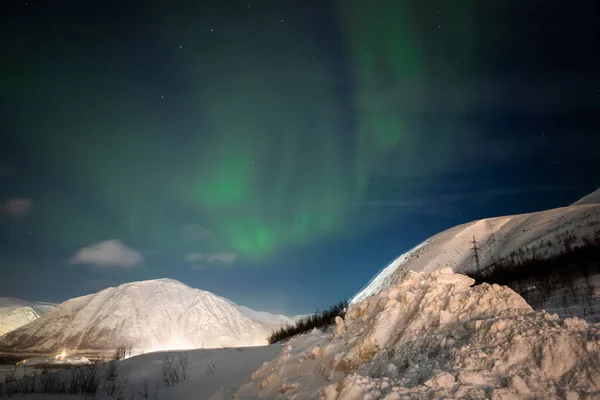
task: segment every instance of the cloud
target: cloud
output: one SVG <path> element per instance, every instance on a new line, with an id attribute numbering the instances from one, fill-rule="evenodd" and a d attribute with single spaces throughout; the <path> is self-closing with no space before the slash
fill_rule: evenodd
<path id="1" fill-rule="evenodd" d="M 30 199 L 22 198 L 12 198 L 7 200 L 2 203 L 1 209 L 2 213 L 6 214 L 16 219 L 20 219 L 24 217 L 30 213 L 33 207 L 33 203 Z"/>
<path id="2" fill-rule="evenodd" d="M 238 255 L 235 253 L 214 253 L 216 254 L 211 254 L 207 256 L 207 261 L 210 262 L 214 262 L 231 263 L 235 261 L 237 259 Z"/>
<path id="3" fill-rule="evenodd" d="M 194 243 L 213 238 L 214 237 L 214 233 L 208 229 L 198 224 L 192 223 L 185 225 L 182 229 L 182 236 L 185 241 Z"/>
<path id="4" fill-rule="evenodd" d="M 185 260 L 192 264 L 192 269 L 204 269 L 211 265 L 220 264 L 230 264 L 234 262 L 239 256 L 235 253 L 213 253 L 205 254 L 194 252 L 185 255 Z M 203 266 L 198 264 L 199 262 L 203 262 Z"/>
<path id="5" fill-rule="evenodd" d="M 195 262 L 200 261 L 204 259 L 203 255 L 200 253 L 188 253 L 190 254 L 186 254 L 185 259 L 189 262 Z"/>
<path id="6" fill-rule="evenodd" d="M 143 256 L 137 251 L 128 247 L 118 240 L 113 239 L 102 242 L 86 247 L 79 249 L 77 253 L 70 261 L 71 264 L 90 264 L 99 267 L 131 268 L 144 261 Z"/>

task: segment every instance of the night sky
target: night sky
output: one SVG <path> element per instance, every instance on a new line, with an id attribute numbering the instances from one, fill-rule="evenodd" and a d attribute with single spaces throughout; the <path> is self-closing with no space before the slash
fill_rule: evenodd
<path id="1" fill-rule="evenodd" d="M 157 1 L 151 0 L 19 1 L 3 0 L 0 10 L 0 295 L 57 302 L 129 281 L 170 277 L 257 309 L 290 314 L 311 312 L 353 295 L 380 269 L 396 256 L 443 229 L 475 219 L 565 206 L 600 186 L 600 108 L 599 5 L 592 1 L 455 0 Z"/>

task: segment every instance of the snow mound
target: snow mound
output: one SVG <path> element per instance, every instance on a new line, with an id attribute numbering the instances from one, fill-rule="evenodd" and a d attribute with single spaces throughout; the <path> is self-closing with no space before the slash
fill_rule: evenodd
<path id="1" fill-rule="evenodd" d="M 279 356 L 256 371 L 249 382 L 236 393 L 238 399 L 256 396 L 260 398 L 345 399 L 483 398 L 501 399 L 573 397 L 597 395 L 600 388 L 600 326 L 574 318 L 561 320 L 555 315 L 533 311 L 523 298 L 508 287 L 484 284 L 472 287 L 473 279 L 453 272 L 449 267 L 427 273 L 408 272 L 397 286 L 348 307 L 345 321 L 336 317 L 335 333 L 314 332 L 293 338 Z"/>
<path id="2" fill-rule="evenodd" d="M 121 344 L 131 343 L 136 352 L 166 350 L 266 345 L 271 331 L 282 323 L 292 323 L 285 317 L 261 313 L 238 305 L 226 299 L 204 290 L 194 289 L 173 279 L 158 279 L 131 283 L 105 289 L 97 293 L 69 300 L 32 322 L 0 337 L 0 349 L 7 352 L 24 351 L 48 354 L 64 349 L 71 353 L 75 351 L 111 351 Z"/>
<path id="3" fill-rule="evenodd" d="M 573 206 L 581 205 L 596 204 L 600 204 L 600 188 L 590 194 L 585 196 L 573 204 Z"/>
<path id="4" fill-rule="evenodd" d="M 356 303 L 370 296 L 375 295 L 394 286 L 400 282 L 408 271 L 427 272 L 442 268 L 450 267 L 456 272 L 463 273 L 474 270 L 477 266 L 473 256 L 473 239 L 475 238 L 479 251 L 480 263 L 479 268 L 485 268 L 495 260 L 502 259 L 519 250 L 527 250 L 549 242 L 554 244 L 555 253 L 563 248 L 559 237 L 572 234 L 575 238 L 574 245 L 582 245 L 583 238 L 593 236 L 600 221 L 600 204 L 588 204 L 554 209 L 531 213 L 478 220 L 451 228 L 432 237 L 399 257 L 374 277 L 369 284 L 351 299 L 350 303 Z"/>

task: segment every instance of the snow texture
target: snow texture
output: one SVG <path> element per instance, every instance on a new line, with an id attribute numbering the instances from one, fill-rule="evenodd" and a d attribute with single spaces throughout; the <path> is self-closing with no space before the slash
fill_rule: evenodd
<path id="1" fill-rule="evenodd" d="M 216 348 L 234 346 L 255 346 L 267 344 L 267 337 L 278 325 L 292 322 L 286 317 L 257 312 L 235 304 L 228 300 L 206 291 L 194 289 L 171 278 L 129 283 L 106 289 L 94 294 L 68 300 L 43 316 L 18 329 L 0 337 L 0 349 L 7 352 L 29 352 L 52 353 L 65 348 L 69 353 L 102 350 L 112 350 L 121 344 L 132 343 L 137 352 L 163 350 L 199 348 Z"/>
<path id="2" fill-rule="evenodd" d="M 35 303 L 19 299 L 7 297 L 0 297 L 0 336 L 29 323 L 54 308 L 57 305 L 50 303 L 45 303 L 41 302 Z"/>
<path id="3" fill-rule="evenodd" d="M 475 237 L 479 249 L 480 263 L 479 267 L 484 268 L 495 259 L 501 259 L 518 250 L 532 248 L 548 241 L 556 244 L 556 249 L 562 248 L 558 243 L 558 235 L 571 233 L 577 237 L 574 245 L 581 244 L 582 238 L 592 236 L 600 223 L 600 204 L 584 204 L 525 214 L 492 218 L 479 220 L 453 227 L 430 238 L 396 259 L 373 278 L 367 286 L 352 298 L 351 303 L 356 303 L 370 296 L 375 295 L 394 286 L 401 281 L 408 271 L 427 272 L 442 268 L 450 267 L 456 272 L 463 273 L 474 270 L 476 267 L 473 255 L 473 238 Z M 600 192 L 596 191 L 591 196 L 600 197 Z"/>
<path id="4" fill-rule="evenodd" d="M 239 389 L 234 399 L 267 398 L 342 400 L 367 399 L 421 399 L 482 398 L 501 399 L 541 398 L 598 398 L 600 394 L 600 326 L 575 318 L 561 320 L 557 315 L 533 311 L 523 298 L 507 287 L 484 284 L 472 287 L 473 279 L 453 272 L 449 267 L 429 273 L 408 272 L 396 286 L 348 307 L 345 321 L 337 317 L 335 331 L 324 333 L 317 330 L 291 339 L 278 357 L 263 366 L 253 374 L 250 382 Z"/>

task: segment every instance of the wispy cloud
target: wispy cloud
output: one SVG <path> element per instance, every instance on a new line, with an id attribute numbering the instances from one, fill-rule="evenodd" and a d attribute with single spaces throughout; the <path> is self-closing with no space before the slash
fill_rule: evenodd
<path id="1" fill-rule="evenodd" d="M 33 201 L 29 199 L 25 198 L 12 198 L 6 200 L 2 203 L 1 208 L 2 213 L 8 215 L 13 218 L 20 219 L 26 216 L 30 213 L 33 208 Z"/>
<path id="2" fill-rule="evenodd" d="M 185 257 L 186 261 L 190 262 L 191 263 L 201 261 L 204 259 L 204 255 L 200 253 L 188 253 L 190 254 L 186 254 Z"/>
<path id="3" fill-rule="evenodd" d="M 70 261 L 71 264 L 88 264 L 101 267 L 132 268 L 145 260 L 142 254 L 135 250 L 128 247 L 118 240 L 109 240 L 79 249 L 75 256 Z"/>
<path id="4" fill-rule="evenodd" d="M 208 239 L 212 239 L 214 237 L 214 233 L 210 230 L 198 224 L 194 223 L 183 225 L 182 230 L 182 234 L 183 240 L 191 243 L 200 242 Z"/>
<path id="5" fill-rule="evenodd" d="M 235 253 L 214 253 L 216 254 L 212 254 L 208 255 L 206 260 L 209 262 L 213 262 L 230 263 L 234 262 L 237 258 L 239 256 Z"/>
<path id="6" fill-rule="evenodd" d="M 185 260 L 190 263 L 193 269 L 203 269 L 207 268 L 211 266 L 227 264 L 231 264 L 235 262 L 238 258 L 238 254 L 234 253 L 210 253 L 202 254 L 204 253 L 193 252 L 185 255 Z"/>

